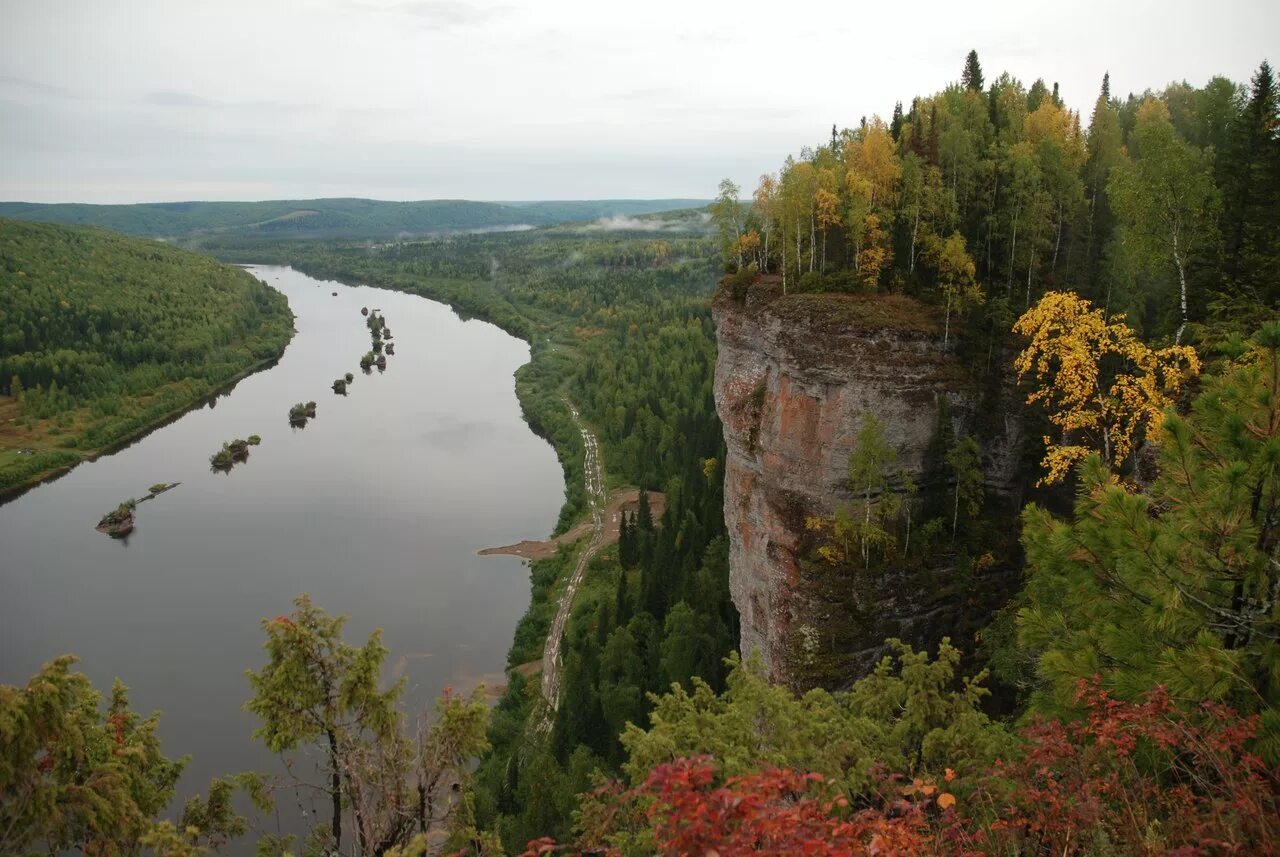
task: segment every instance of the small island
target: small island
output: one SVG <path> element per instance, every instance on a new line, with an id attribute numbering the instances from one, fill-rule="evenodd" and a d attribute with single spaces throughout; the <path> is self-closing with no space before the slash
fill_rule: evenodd
<path id="1" fill-rule="evenodd" d="M 134 512 L 140 503 L 153 499 L 160 494 L 177 487 L 180 483 L 161 483 L 150 485 L 149 493 L 139 499 L 130 499 L 121 503 L 118 507 L 102 517 L 95 528 L 99 532 L 105 533 L 113 538 L 123 538 L 132 532 L 135 527 Z"/>
<path id="2" fill-rule="evenodd" d="M 136 501 L 131 499 L 122 503 L 114 510 L 102 517 L 95 529 L 114 538 L 122 538 L 132 532 L 135 527 L 133 512 L 136 506 Z"/>
<path id="3" fill-rule="evenodd" d="M 289 410 L 289 422 L 291 426 L 299 428 L 305 427 L 308 420 L 316 416 L 317 404 L 313 401 L 305 403 L 297 403 Z"/>
<path id="4" fill-rule="evenodd" d="M 224 442 L 222 448 L 210 457 L 211 470 L 227 472 L 237 463 L 245 462 L 249 455 L 249 448 L 252 440 L 242 439 L 237 439 L 230 442 Z M 255 435 L 253 437 L 260 442 L 260 438 Z"/>

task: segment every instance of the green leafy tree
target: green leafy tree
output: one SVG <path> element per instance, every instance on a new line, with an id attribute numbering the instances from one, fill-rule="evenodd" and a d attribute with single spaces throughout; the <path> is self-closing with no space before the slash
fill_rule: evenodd
<path id="1" fill-rule="evenodd" d="M 884 427 L 871 413 L 865 413 L 848 462 L 848 482 L 857 499 L 851 507 L 837 514 L 835 529 L 839 539 L 856 545 L 864 561 L 864 567 L 869 567 L 872 550 L 886 551 L 893 545 L 893 536 L 888 524 L 897 516 L 900 503 L 892 485 L 897 463 L 897 452 L 887 441 Z"/>
<path id="2" fill-rule="evenodd" d="M 981 464 L 981 449 L 972 436 L 965 436 L 952 446 L 946 453 L 946 463 L 953 479 L 952 539 L 954 542 L 962 509 L 967 519 L 971 519 L 977 516 L 981 510 L 984 494 L 984 479 Z"/>
<path id="3" fill-rule="evenodd" d="M 330 617 L 304 594 L 296 598 L 292 614 L 263 620 L 268 662 L 261 670 L 247 672 L 254 694 L 245 707 L 263 722 L 253 734 L 275 753 L 288 753 L 313 744 L 321 750 L 323 783 L 303 783 L 326 793 L 331 808 L 327 847 L 342 851 L 344 808 L 351 809 L 359 854 L 380 853 L 412 831 L 414 803 L 407 794 L 407 774 L 411 766 L 410 746 L 403 736 L 403 715 L 397 707 L 404 679 L 384 691 L 380 686 L 387 648 L 376 630 L 362 647 L 349 646 L 342 638 L 345 616 Z"/>
<path id="4" fill-rule="evenodd" d="M 1078 469 L 1081 483 L 1073 521 L 1061 521 L 1033 504 L 1024 513 L 1024 542 L 1028 563 L 1026 603 L 1018 615 L 1020 644 L 1039 652 L 1039 673 L 1045 685 L 1037 704 L 1050 712 L 1072 707 L 1078 681 L 1099 675 L 1105 689 L 1129 700 L 1160 684 L 1186 703 L 1215 699 L 1262 715 L 1262 744 L 1273 761 L 1280 753 L 1280 622 L 1277 603 L 1280 579 L 1280 324 L 1262 329 L 1251 348 L 1218 377 L 1209 378 L 1186 418 L 1170 410 L 1165 420 L 1159 475 L 1147 493 L 1132 493 L 1112 478 L 1104 462 L 1092 455 Z"/>
<path id="5" fill-rule="evenodd" d="M 155 818 L 169 806 L 186 759 L 170 760 L 161 751 L 157 734 L 158 714 L 142 717 L 129 708 L 127 689 L 117 680 L 104 711 L 101 697 L 82 673 L 70 671 L 76 659 L 68 654 L 49 663 L 24 687 L 0 685 L 0 854 L 75 852 L 94 855 L 138 855 L 148 848 L 167 857 L 195 857 L 222 846 L 246 830 L 245 820 L 233 810 L 232 794 L 243 787 L 261 810 L 270 806 L 260 776 L 244 775 L 212 780 L 207 796 L 188 799 L 178 825 Z"/>
<path id="6" fill-rule="evenodd" d="M 744 219 L 743 207 L 739 199 L 740 187 L 727 178 L 720 182 L 718 197 L 711 207 L 712 219 L 718 230 L 722 259 L 727 266 L 732 261 L 735 265 L 735 269 L 742 266 L 742 254 L 739 240 L 742 234 Z"/>
<path id="7" fill-rule="evenodd" d="M 726 692 L 718 696 L 705 682 L 694 679 L 692 692 L 677 686 L 657 700 L 647 729 L 631 724 L 622 739 L 629 756 L 623 768 L 633 783 L 642 782 L 656 765 L 676 757 L 710 755 L 719 761 L 726 776 L 748 773 L 764 765 L 818 772 L 847 794 L 857 795 L 872 784 L 876 766 L 912 775 L 927 771 L 942 773 L 947 766 L 960 773 L 978 771 L 1010 746 L 1009 734 L 981 712 L 985 674 L 962 680 L 956 677 L 961 653 L 944 640 L 935 659 L 898 641 L 890 641 L 891 653 L 847 692 L 832 693 L 817 688 L 801 696 L 768 681 L 757 657 L 745 663 L 732 654 Z"/>
<path id="8" fill-rule="evenodd" d="M 1132 242 L 1138 258 L 1153 272 L 1171 271 L 1176 274 L 1179 298 L 1179 320 L 1174 343 L 1180 343 L 1188 321 L 1188 267 L 1192 255 L 1214 240 L 1214 224 L 1219 196 L 1211 175 L 1211 158 L 1178 138 L 1170 121 L 1167 107 L 1157 99 L 1149 98 L 1140 107 L 1130 143 L 1130 159 L 1120 163 L 1112 173 L 1108 187 L 1109 196 L 1124 226 L 1126 239 Z"/>

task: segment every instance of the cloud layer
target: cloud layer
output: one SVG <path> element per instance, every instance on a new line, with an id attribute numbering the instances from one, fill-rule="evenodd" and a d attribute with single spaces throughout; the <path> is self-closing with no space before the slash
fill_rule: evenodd
<path id="1" fill-rule="evenodd" d="M 1006 69 L 1021 79 L 1059 81 L 1070 105 L 1087 109 L 1108 69 L 1116 92 L 1138 91 L 1184 77 L 1197 85 L 1216 72 L 1246 81 L 1280 30 L 1280 6 L 1248 0 L 1229 14 L 1196 1 L 1036 5 L 1008 0 L 975 7 L 971 4 L 715 3 L 651 0 L 643 6 L 564 0 L 532 4 L 459 0 L 224 0 L 218 3 L 174 3 L 169 0 L 6 0 L 0 46 L 0 200 L 119 202 L 192 198 L 268 198 L 351 195 L 398 199 L 455 198 L 499 199 L 708 197 L 725 175 L 749 189 L 789 151 L 827 139 L 832 123 L 845 126 L 956 79 L 968 48 L 977 48 L 990 78 Z"/>

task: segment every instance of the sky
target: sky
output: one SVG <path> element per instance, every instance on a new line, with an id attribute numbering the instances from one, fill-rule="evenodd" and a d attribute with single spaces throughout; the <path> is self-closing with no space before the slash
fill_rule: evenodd
<path id="1" fill-rule="evenodd" d="M 389 199 L 463 198 L 489 200 L 711 197 L 724 176 L 749 189 L 788 154 L 829 139 L 831 125 L 856 126 L 861 116 L 890 115 L 895 101 L 935 92 L 959 77 L 967 51 L 977 49 L 988 82 L 1004 70 L 1028 84 L 1038 77 L 1059 82 L 1067 104 L 1088 114 L 1106 70 L 1117 95 L 1184 80 L 1199 86 L 1217 73 L 1245 83 L 1265 57 L 1280 63 L 1280 4 L 1274 0 L 1126 2 L 925 2 L 697 0 L 537 0 L 0 0 L 0 200 L 109 203 L 206 199 L 266 199 L 356 196 Z"/>

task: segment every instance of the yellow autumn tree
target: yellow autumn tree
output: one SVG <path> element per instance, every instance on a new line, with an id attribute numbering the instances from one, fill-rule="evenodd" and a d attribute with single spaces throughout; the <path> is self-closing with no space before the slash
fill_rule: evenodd
<path id="1" fill-rule="evenodd" d="M 963 236 L 956 232 L 945 240 L 932 234 L 925 243 L 925 253 L 936 272 L 937 280 L 945 299 L 944 346 L 949 340 L 950 320 L 953 310 L 964 311 L 983 304 L 985 300 L 983 289 L 976 281 L 976 266 L 966 247 Z"/>
<path id="2" fill-rule="evenodd" d="M 845 223 L 854 252 L 855 269 L 859 280 L 874 289 L 882 273 L 892 262 L 893 256 L 891 236 L 889 231 L 899 197 L 902 169 L 894 141 L 885 123 L 876 116 L 846 142 L 844 188 L 848 202 Z"/>
<path id="3" fill-rule="evenodd" d="M 1045 437 L 1046 454 L 1042 463 L 1046 471 L 1040 485 L 1062 482 L 1076 462 L 1097 451 L 1116 473 L 1143 439 L 1158 440 L 1163 414 L 1173 403 L 1187 377 L 1198 374 L 1201 365 L 1195 351 L 1187 345 L 1153 349 L 1139 339 L 1118 314 L 1107 320 L 1102 311 L 1073 293 L 1049 292 L 1014 324 L 1014 331 L 1029 341 L 1014 363 L 1020 380 L 1033 375 L 1036 385 L 1026 401 L 1044 405 L 1049 421 L 1061 431 L 1057 439 Z"/>

